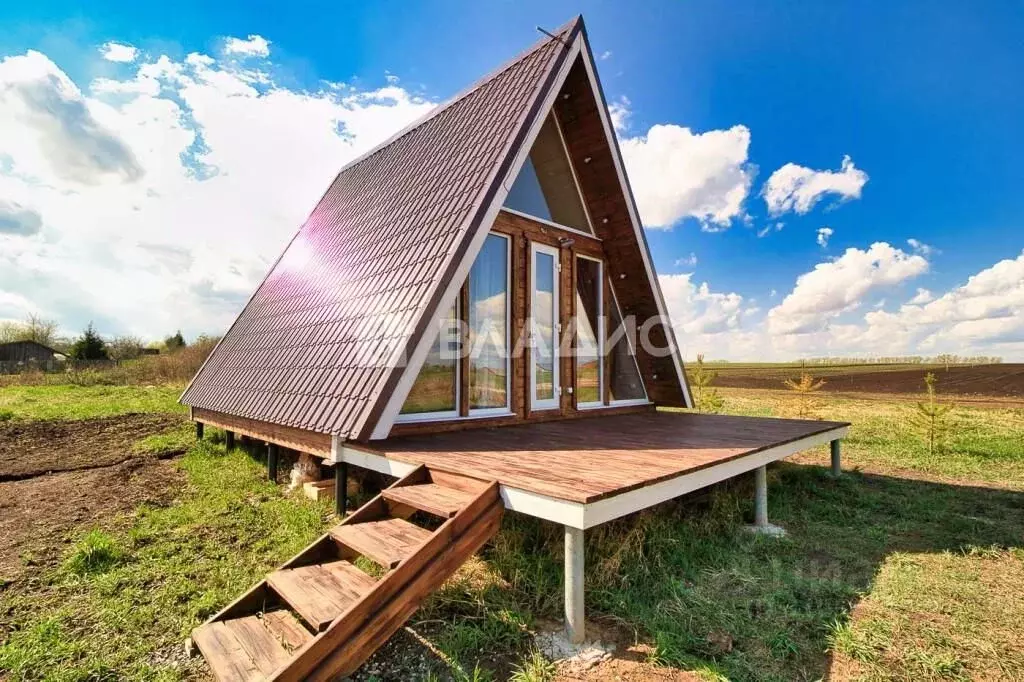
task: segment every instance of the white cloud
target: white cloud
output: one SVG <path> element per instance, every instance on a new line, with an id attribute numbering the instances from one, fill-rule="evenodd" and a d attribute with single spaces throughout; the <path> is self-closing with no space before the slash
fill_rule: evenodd
<path id="1" fill-rule="evenodd" d="M 920 241 L 919 239 L 911 238 L 906 241 L 914 252 L 927 258 L 940 252 L 933 247 Z"/>
<path id="2" fill-rule="evenodd" d="M 0 130 L 0 194 L 0 301 L 7 302 L 0 316 L 18 317 L 30 298 L 33 311 L 56 318 L 67 332 L 76 332 L 92 319 L 104 334 L 130 333 L 154 339 L 181 327 L 186 335 L 224 330 L 265 272 L 271 260 L 308 214 L 341 165 L 380 142 L 434 106 L 391 83 L 375 90 L 355 90 L 345 83 L 319 83 L 313 91 L 278 84 L 295 80 L 267 60 L 222 60 L 196 53 L 178 61 L 165 56 L 131 63 L 129 76 L 78 85 L 44 54 L 32 51 L 0 60 Z"/>
<path id="3" fill-rule="evenodd" d="M 228 37 L 225 41 L 223 49 L 225 53 L 245 56 L 262 57 L 267 57 L 270 52 L 269 46 L 271 42 L 259 35 L 250 34 L 247 39 L 242 39 L 234 37 Z"/>
<path id="4" fill-rule="evenodd" d="M 927 303 L 933 300 L 934 296 L 928 289 L 922 288 L 918 288 L 914 297 L 909 300 L 907 304 L 914 305 L 918 305 Z"/>
<path id="5" fill-rule="evenodd" d="M 715 293 L 707 283 L 693 285 L 690 275 L 668 275 L 659 278 L 684 357 L 691 359 L 700 351 L 712 358 L 739 360 L 791 360 L 804 357 L 930 355 L 941 353 L 1000 355 L 1019 362 L 1024 356 L 1024 253 L 986 268 L 937 298 L 920 288 L 914 298 L 894 312 L 884 311 L 884 299 L 872 302 L 869 310 L 859 317 L 854 312 L 871 293 L 894 288 L 923 267 L 921 256 L 902 254 L 887 244 L 876 244 L 843 259 L 822 264 L 798 278 L 795 287 L 783 303 L 762 316 L 752 301 L 736 293 Z M 806 324 L 797 334 L 783 322 L 808 322 L 802 315 L 809 310 L 822 317 L 826 324 Z M 819 287 L 826 277 L 836 279 L 835 288 Z M 836 320 L 845 311 L 845 321 Z"/>
<path id="6" fill-rule="evenodd" d="M 128 44 L 109 41 L 100 47 L 100 53 L 103 58 L 109 61 L 121 63 L 131 63 L 137 58 L 138 52 L 137 48 Z"/>
<path id="7" fill-rule="evenodd" d="M 834 229 L 827 227 L 822 227 L 817 230 L 816 240 L 817 244 L 823 248 L 827 248 L 830 238 L 834 233 Z"/>
<path id="8" fill-rule="evenodd" d="M 687 257 L 680 258 L 675 261 L 675 267 L 694 267 L 698 263 L 698 259 L 695 254 L 691 252 Z"/>
<path id="9" fill-rule="evenodd" d="M 759 239 L 764 237 L 774 231 L 777 232 L 782 230 L 784 226 L 784 222 L 776 222 L 776 223 L 768 225 L 761 229 L 756 232 L 757 236 Z"/>
<path id="10" fill-rule="evenodd" d="M 613 53 L 609 50 L 605 50 L 607 51 L 602 52 L 600 56 L 599 57 L 600 60 L 606 60 L 612 57 Z"/>
<path id="11" fill-rule="evenodd" d="M 610 117 L 617 136 L 621 136 L 625 133 L 629 126 L 629 120 L 631 116 L 631 102 L 627 97 L 622 96 L 617 100 L 611 102 L 608 107 Z"/>
<path id="12" fill-rule="evenodd" d="M 651 228 L 668 228 L 686 217 L 697 219 L 705 231 L 718 231 L 728 228 L 734 219 L 746 217 L 743 206 L 756 171 L 748 161 L 750 132 L 745 126 L 737 125 L 729 129 L 695 133 L 688 128 L 675 125 L 654 125 L 644 136 L 620 139 L 620 145 L 644 226 Z"/>
<path id="13" fill-rule="evenodd" d="M 826 195 L 836 195 L 840 201 L 860 198 L 862 190 L 869 178 L 865 172 L 855 167 L 854 163 L 849 156 L 844 156 L 840 171 L 827 170 L 819 171 L 788 162 L 773 173 L 763 187 L 761 193 L 766 203 L 769 213 L 776 215 L 792 211 L 801 214 L 806 214 Z"/>
<path id="14" fill-rule="evenodd" d="M 884 242 L 876 242 L 866 250 L 849 248 L 840 258 L 816 265 L 814 269 L 798 277 L 793 291 L 777 306 L 769 311 L 767 318 L 770 330 L 775 334 L 802 334 L 822 330 L 838 315 L 855 309 L 869 292 L 881 290 L 922 274 L 928 270 L 928 262 L 921 256 L 908 254 Z"/>

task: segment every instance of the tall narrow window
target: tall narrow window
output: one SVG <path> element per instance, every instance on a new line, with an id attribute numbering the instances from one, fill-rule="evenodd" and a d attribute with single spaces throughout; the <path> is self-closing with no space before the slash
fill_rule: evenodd
<path id="1" fill-rule="evenodd" d="M 411 419 L 458 416 L 458 364 L 459 352 L 458 329 L 458 301 L 456 303 L 439 322 L 438 336 L 430 350 L 401 410 L 401 414 Z"/>
<path id="2" fill-rule="evenodd" d="M 602 262 L 581 256 L 576 257 L 576 384 L 575 391 L 577 407 L 600 405 L 603 401 L 603 335 L 601 313 L 603 307 Z"/>
<path id="3" fill-rule="evenodd" d="M 646 400 L 646 392 L 638 368 L 631 343 L 635 334 L 635 325 L 627 326 L 623 324 L 623 319 L 616 300 L 613 295 L 610 307 L 610 316 L 607 335 L 609 362 L 608 379 L 611 402 Z"/>
<path id="4" fill-rule="evenodd" d="M 557 408 L 559 403 L 558 350 L 558 254 L 557 249 L 533 243 L 532 249 L 531 350 L 531 404 L 534 409 L 546 409 Z"/>
<path id="5" fill-rule="evenodd" d="M 511 188 L 505 202 L 506 207 L 529 215 L 592 234 L 589 222 L 572 165 L 567 153 L 559 126 L 554 116 L 549 114 L 541 128 L 530 152 Z"/>
<path id="6" fill-rule="evenodd" d="M 509 327 L 509 239 L 503 235 L 489 234 L 469 274 L 469 375 L 470 409 L 477 412 L 488 410 L 506 411 L 509 404 L 509 355 L 508 351 Z"/>

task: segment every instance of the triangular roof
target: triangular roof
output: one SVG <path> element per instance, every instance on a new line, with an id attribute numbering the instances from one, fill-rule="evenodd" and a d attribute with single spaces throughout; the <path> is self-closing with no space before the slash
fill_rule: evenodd
<path id="1" fill-rule="evenodd" d="M 359 440 L 385 436 L 425 356 L 437 312 L 451 306 L 471 264 L 554 99 L 582 58 L 594 84 L 597 79 L 580 16 L 369 153 L 345 166 L 182 396 L 183 404 L 242 417 Z M 612 135 L 611 146 L 657 308 L 664 314 L 664 306 Z M 678 353 L 671 360 L 678 376 L 676 404 L 690 403 Z M 610 136 L 606 106 L 598 84 L 596 94 Z"/>

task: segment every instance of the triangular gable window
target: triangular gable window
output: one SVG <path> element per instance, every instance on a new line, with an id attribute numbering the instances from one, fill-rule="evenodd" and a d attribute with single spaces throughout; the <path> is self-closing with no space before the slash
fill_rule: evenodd
<path id="1" fill-rule="evenodd" d="M 543 125 L 525 162 L 505 201 L 506 208 L 567 227 L 593 234 L 570 160 L 555 116 L 549 114 Z"/>

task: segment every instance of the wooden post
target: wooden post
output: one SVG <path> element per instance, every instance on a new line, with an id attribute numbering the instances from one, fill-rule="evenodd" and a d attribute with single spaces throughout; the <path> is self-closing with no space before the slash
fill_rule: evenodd
<path id="1" fill-rule="evenodd" d="M 235 446 L 235 435 L 233 431 L 225 431 L 226 446 L 226 450 L 231 451 Z"/>
<path id="2" fill-rule="evenodd" d="M 763 529 L 768 527 L 767 498 L 767 483 L 766 466 L 760 466 L 755 471 L 755 527 Z"/>
<path id="3" fill-rule="evenodd" d="M 335 498 L 336 514 L 340 517 L 344 517 L 347 507 L 347 463 L 343 462 L 338 462 L 335 466 Z"/>
<path id="4" fill-rule="evenodd" d="M 204 423 L 196 421 L 195 424 L 195 432 L 197 440 L 202 440 L 204 436 Z"/>
<path id="5" fill-rule="evenodd" d="M 273 443 L 267 443 L 267 460 L 268 476 L 269 480 L 276 483 L 277 479 L 278 451 L 278 446 Z"/>
<path id="6" fill-rule="evenodd" d="M 565 585 L 564 604 L 567 637 L 572 644 L 582 644 L 585 638 L 584 566 L 585 559 L 584 542 L 584 530 L 565 525 L 565 554 L 564 581 Z"/>
<path id="7" fill-rule="evenodd" d="M 831 441 L 830 445 L 831 453 L 831 472 L 834 477 L 838 477 L 842 474 L 841 465 L 841 441 L 837 439 Z"/>

